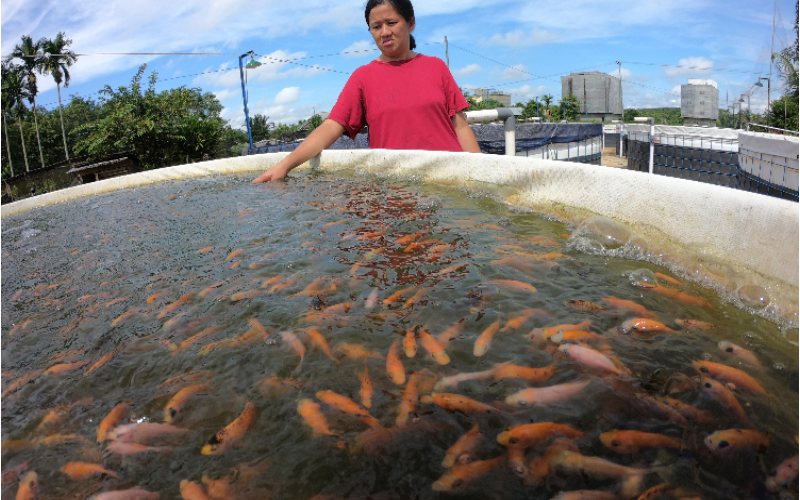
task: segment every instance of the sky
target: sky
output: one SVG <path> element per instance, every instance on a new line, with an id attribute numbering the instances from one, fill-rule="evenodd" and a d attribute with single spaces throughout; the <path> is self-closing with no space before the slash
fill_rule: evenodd
<path id="1" fill-rule="evenodd" d="M 718 86 L 722 110 L 744 95 L 754 112 L 762 112 L 767 102 L 767 89 L 754 86 L 759 77 L 769 77 L 771 45 L 777 51 L 794 42 L 794 0 L 415 0 L 417 51 L 447 60 L 458 85 L 468 93 L 477 88 L 489 88 L 511 94 L 512 104 L 549 94 L 557 101 L 562 97 L 560 77 L 578 71 L 598 71 L 622 76 L 624 107 L 680 107 L 680 86 L 690 79 L 714 80 Z M 224 107 L 222 115 L 235 128 L 245 127 L 239 57 L 252 50 L 262 66 L 245 71 L 249 115 L 262 114 L 275 123 L 295 123 L 317 113 L 330 110 L 352 70 L 379 56 L 364 21 L 364 0 L 314 0 L 246 2 L 242 0 L 58 0 L 0 0 L 2 57 L 8 56 L 23 35 L 53 38 L 60 31 L 73 41 L 69 49 L 81 55 L 70 69 L 71 83 L 61 92 L 65 100 L 77 96 L 100 101 L 102 88 L 128 86 L 140 65 L 147 63 L 146 75 L 158 73 L 157 91 L 182 86 L 214 93 Z M 57 106 L 55 85 L 50 77 L 42 77 L 37 103 L 51 110 Z M 772 99 L 782 95 L 782 82 L 773 68 Z"/>

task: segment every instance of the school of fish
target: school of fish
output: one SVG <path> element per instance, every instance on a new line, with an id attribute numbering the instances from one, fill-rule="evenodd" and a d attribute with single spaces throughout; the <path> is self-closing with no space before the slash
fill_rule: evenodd
<path id="1" fill-rule="evenodd" d="M 52 334 L 61 344 L 27 364 L 3 362 L 3 416 L 26 411 L 25 426 L 3 425 L 3 492 L 24 500 L 67 495 L 98 499 L 180 498 L 193 499 L 406 497 L 464 494 L 490 498 L 636 498 L 797 497 L 797 422 L 781 435 L 765 427 L 766 416 L 781 418 L 772 392 L 777 383 L 768 353 L 737 342 L 712 321 L 714 304 L 678 277 L 661 271 L 658 285 L 641 289 L 631 286 L 625 298 L 604 289 L 567 298 L 549 290 L 572 261 L 564 234 L 516 235 L 508 226 L 455 218 L 445 230 L 433 207 L 423 207 L 418 195 L 400 187 L 347 187 L 339 195 L 307 201 L 308 220 L 296 225 L 301 251 L 337 262 L 342 272 L 323 274 L 317 268 L 291 267 L 279 250 L 263 251 L 264 239 L 233 248 L 202 240 L 191 253 L 196 262 L 222 270 L 207 282 L 188 275 L 171 286 L 143 287 L 139 296 L 116 296 L 110 279 L 88 291 L 67 282 L 3 291 L 4 317 L 12 304 L 56 305 L 81 311 Z M 295 453 L 308 453 L 308 464 L 330 455 L 378 466 L 387 477 L 412 450 L 425 465 L 412 489 L 346 483 L 338 490 L 336 480 L 309 481 L 317 491 L 280 490 L 280 462 Z M 105 349 L 81 349 L 63 341 L 82 329 L 82 318 L 109 316 L 104 332 L 137 332 Z M 38 386 L 73 394 L 101 379 L 120 383 L 108 395 L 92 394 L 44 407 L 28 405 Z M 3 348 L 33 337 L 41 326 L 35 314 L 3 323 Z M 662 346 L 692 341 L 704 346 L 654 372 Z M 480 231 L 493 237 L 493 248 L 477 250 L 464 235 Z M 236 311 L 235 327 L 218 323 L 211 312 Z M 140 369 L 150 377 L 146 390 L 128 390 Z M 249 207 L 230 217 L 245 222 L 262 216 Z M 291 303 L 296 314 L 272 315 L 270 306 Z M 738 471 L 735 479 L 708 479 Z M 76 296 L 62 293 L 67 287 L 82 291 Z M 161 480 L 148 482 L 149 471 Z"/>

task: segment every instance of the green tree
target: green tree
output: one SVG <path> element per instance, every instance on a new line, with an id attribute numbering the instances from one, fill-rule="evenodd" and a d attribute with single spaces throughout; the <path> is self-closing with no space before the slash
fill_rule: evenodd
<path id="1" fill-rule="evenodd" d="M 254 143 L 263 140 L 269 139 L 270 133 L 270 129 L 272 125 L 269 121 L 269 117 L 261 114 L 252 115 L 250 125 L 252 138 Z"/>
<path id="2" fill-rule="evenodd" d="M 2 67 L 2 92 L 3 108 L 16 116 L 20 134 L 22 151 L 26 172 L 30 171 L 23 132 L 22 119 L 26 110 L 23 102 L 27 97 L 28 93 L 28 89 L 24 82 L 24 68 L 4 60 Z"/>
<path id="3" fill-rule="evenodd" d="M 34 126 L 37 142 L 41 167 L 45 167 L 44 159 L 39 129 L 36 110 L 36 97 L 38 93 L 38 89 L 36 72 L 38 71 L 40 66 L 39 57 L 42 41 L 34 42 L 31 36 L 27 35 L 22 35 L 20 43 L 15 46 L 10 56 L 12 58 L 19 59 L 22 61 L 21 68 L 24 84 L 27 88 L 27 99 L 31 105 L 31 109 L 34 122 Z"/>
<path id="4" fill-rule="evenodd" d="M 156 168 L 213 157 L 217 151 L 224 129 L 224 121 L 219 117 L 222 107 L 213 94 L 201 93 L 199 89 L 178 88 L 156 93 L 157 73 L 151 73 L 146 89 L 141 83 L 147 66 L 142 64 L 129 86 L 116 89 L 106 86 L 101 92 L 100 118 L 79 128 L 76 133 L 79 138 L 75 146 L 76 153 L 99 157 L 123 151 L 132 151 L 144 169 Z"/>
<path id="5" fill-rule="evenodd" d="M 541 104 L 536 96 L 524 104 L 519 104 L 516 106 L 524 108 L 521 115 L 521 119 L 525 120 L 536 117 L 540 117 L 541 109 Z"/>
<path id="6" fill-rule="evenodd" d="M 580 115 L 580 107 L 575 95 L 569 95 L 561 98 L 557 109 L 559 120 L 576 121 Z"/>
<path id="7" fill-rule="evenodd" d="M 552 104 L 554 99 L 552 95 L 546 94 L 542 96 L 542 100 L 544 107 L 543 112 L 543 116 L 547 122 L 552 121 L 553 113 Z"/>
<path id="8" fill-rule="evenodd" d="M 479 102 L 473 97 L 468 97 L 467 100 L 470 106 L 469 106 L 468 110 L 472 111 L 477 110 L 495 109 L 504 107 L 503 104 L 496 100 L 490 99 L 483 100 Z"/>
<path id="9" fill-rule="evenodd" d="M 52 75 L 53 78 L 57 85 L 57 90 L 63 142 L 66 160 L 70 160 L 63 119 L 63 108 L 60 88 L 63 81 L 64 86 L 68 87 L 70 80 L 70 75 L 68 68 L 77 61 L 76 53 L 66 48 L 73 42 L 60 31 L 54 39 L 43 39 L 41 42 L 41 48 L 44 52 L 41 61 L 41 69 L 43 73 Z"/>
<path id="10" fill-rule="evenodd" d="M 800 51 L 798 45 L 798 36 L 800 36 L 800 25 L 798 25 L 798 17 L 800 13 L 800 7 L 796 3 L 795 39 L 792 45 L 773 55 L 774 61 L 784 83 L 785 92 L 783 97 L 772 102 L 768 115 L 768 121 L 771 126 L 786 129 L 799 130 L 798 125 L 798 56 Z"/>

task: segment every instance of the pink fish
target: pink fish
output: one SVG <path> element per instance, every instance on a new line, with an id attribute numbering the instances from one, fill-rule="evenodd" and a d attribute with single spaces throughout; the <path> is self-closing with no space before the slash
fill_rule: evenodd
<path id="1" fill-rule="evenodd" d="M 559 402 L 574 397 L 579 394 L 589 385 L 590 381 L 586 380 L 583 381 L 571 382 L 544 387 L 524 389 L 508 396 L 504 401 L 508 404 L 518 406 L 530 406 L 536 404 L 549 404 Z"/>
<path id="2" fill-rule="evenodd" d="M 571 359 L 584 366 L 597 369 L 619 375 L 629 374 L 628 370 L 617 366 L 612 360 L 603 354 L 596 350 L 588 347 L 576 344 L 563 344 L 559 346 L 559 351 L 566 353 Z"/>

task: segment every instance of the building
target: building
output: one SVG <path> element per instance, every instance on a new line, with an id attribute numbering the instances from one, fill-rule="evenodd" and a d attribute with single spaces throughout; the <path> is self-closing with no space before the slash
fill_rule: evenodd
<path id="1" fill-rule="evenodd" d="M 600 72 L 580 72 L 561 77 L 562 87 L 562 98 L 569 96 L 574 96 L 578 102 L 581 115 L 581 119 L 599 119 L 604 122 L 622 118 L 623 108 L 621 80 L 609 74 Z"/>
<path id="2" fill-rule="evenodd" d="M 490 89 L 476 88 L 473 93 L 473 100 L 478 103 L 491 100 L 497 101 L 506 107 L 511 107 L 511 95 L 506 93 Z"/>
<path id="3" fill-rule="evenodd" d="M 689 80 L 687 84 L 681 85 L 681 115 L 685 126 L 715 126 L 719 115 L 719 94 L 717 83 L 712 80 Z"/>

